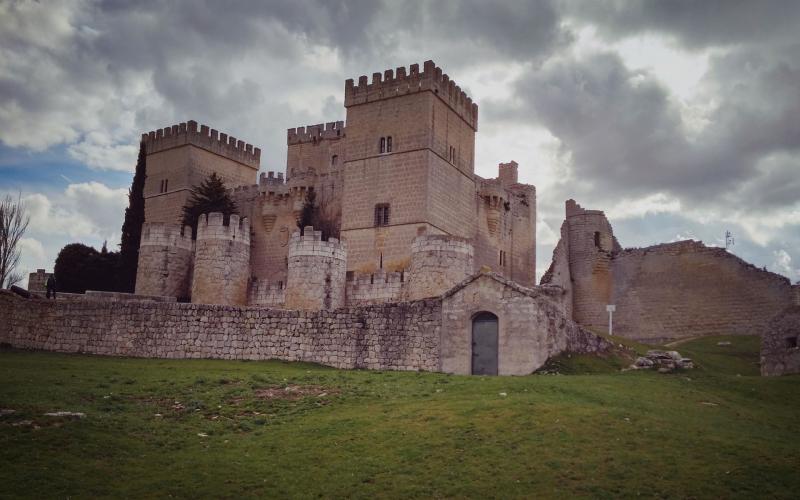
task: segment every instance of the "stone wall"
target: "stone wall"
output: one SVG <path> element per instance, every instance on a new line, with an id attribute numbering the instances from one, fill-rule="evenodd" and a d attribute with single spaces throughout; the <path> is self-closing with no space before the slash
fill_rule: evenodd
<path id="1" fill-rule="evenodd" d="M 222 213 L 211 213 L 200 216 L 198 224 L 191 298 L 193 303 L 214 304 L 246 304 L 249 278 L 250 240 L 250 225 L 248 219 L 241 219 L 236 215 L 230 215 L 229 225 L 225 223 Z"/>
<path id="2" fill-rule="evenodd" d="M 468 241 L 450 236 L 438 235 L 422 235 L 415 239 L 411 248 L 412 258 L 404 293 L 404 297 L 409 300 L 413 300 L 441 295 L 468 277 L 474 274 L 474 251 L 472 246 Z"/>
<path id="3" fill-rule="evenodd" d="M 147 222 L 143 224 L 139 253 L 135 292 L 139 295 L 150 295 L 188 298 L 190 294 L 194 253 L 194 244 L 190 225 L 182 228 L 178 225 L 166 223 L 153 223 Z"/>
<path id="4" fill-rule="evenodd" d="M 294 233 L 289 244 L 288 261 L 288 273 L 285 304 L 287 308 L 305 310 L 334 309 L 345 306 L 345 288 L 347 257 L 347 246 L 334 237 L 322 242 L 322 233 L 314 230 L 312 226 L 306 226 L 302 236 L 299 231 Z"/>
<path id="5" fill-rule="evenodd" d="M 21 348 L 118 356 L 174 358 L 269 359 L 314 362 L 340 368 L 355 368 L 435 371 L 439 366 L 439 338 L 441 319 L 441 302 L 436 300 L 311 312 L 217 305 L 131 301 L 116 302 L 96 301 L 65 302 L 23 299 L 8 292 L 0 292 L 0 341 Z"/>
<path id="6" fill-rule="evenodd" d="M 380 269 L 378 272 L 371 274 L 359 274 L 353 275 L 346 285 L 346 298 L 348 306 L 364 305 L 388 302 L 396 302 L 400 300 L 405 283 L 404 280 L 404 274 L 400 272 L 393 272 L 387 273 Z"/>
<path id="7" fill-rule="evenodd" d="M 706 246 L 699 242 L 689 240 L 639 249 L 625 250 L 616 255 L 612 261 L 613 289 L 611 302 L 617 306 L 614 316 L 614 333 L 646 342 L 661 342 L 667 339 L 705 335 L 760 335 L 764 333 L 771 318 L 790 305 L 792 292 L 789 280 L 784 277 L 755 267 L 722 248 Z"/>
<path id="8" fill-rule="evenodd" d="M 248 293 L 248 305 L 256 305 L 272 307 L 283 307 L 285 304 L 285 281 L 272 282 L 264 279 L 252 278 L 249 284 Z"/>
<path id="9" fill-rule="evenodd" d="M 46 292 L 46 284 L 49 277 L 52 276 L 52 273 L 48 273 L 43 269 L 37 269 L 36 273 L 30 273 L 29 276 L 27 290 L 33 292 Z"/>
<path id="10" fill-rule="evenodd" d="M 778 315 L 770 322 L 766 331 L 762 336 L 761 351 L 761 374 L 765 376 L 792 374 L 800 373 L 800 303 L 788 308 Z"/>
<path id="11" fill-rule="evenodd" d="M 659 343 L 678 338 L 709 335 L 759 335 L 765 332 L 769 320 L 792 303 L 793 288 L 785 277 L 759 269 L 721 248 L 707 247 L 700 242 L 684 241 L 637 249 L 621 249 L 603 212 L 584 209 L 570 199 L 566 207 L 566 217 L 550 268 L 542 279 L 542 283 L 560 286 L 566 290 L 574 321 L 590 329 L 608 331 L 608 316 L 605 305 L 616 304 L 613 333 L 644 342 Z"/>

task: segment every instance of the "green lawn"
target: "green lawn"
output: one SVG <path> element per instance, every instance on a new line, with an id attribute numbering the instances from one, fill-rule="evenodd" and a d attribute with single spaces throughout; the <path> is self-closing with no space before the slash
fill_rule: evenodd
<path id="1" fill-rule="evenodd" d="M 595 373 L 517 377 L 471 377 L 395 372 L 342 371 L 301 363 L 126 359 L 12 351 L 0 351 L 0 409 L 16 411 L 0 417 L 0 497 L 62 498 L 127 497 L 480 497 L 616 497 L 709 498 L 796 497 L 800 488 L 800 377 L 761 378 L 757 376 L 758 342 L 753 338 L 731 337 L 690 341 L 676 348 L 699 363 L 699 369 L 669 375 L 618 370 L 614 359 L 595 362 L 579 356 L 559 359 L 561 373 Z M 77 420 L 42 416 L 56 410 L 83 412 L 87 417 Z"/>

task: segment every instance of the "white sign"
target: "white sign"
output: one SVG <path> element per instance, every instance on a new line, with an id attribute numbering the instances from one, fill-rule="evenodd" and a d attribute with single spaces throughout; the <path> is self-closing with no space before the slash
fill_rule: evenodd
<path id="1" fill-rule="evenodd" d="M 616 306 L 614 305 L 607 305 L 606 308 L 607 312 L 615 312 L 616 308 Z"/>

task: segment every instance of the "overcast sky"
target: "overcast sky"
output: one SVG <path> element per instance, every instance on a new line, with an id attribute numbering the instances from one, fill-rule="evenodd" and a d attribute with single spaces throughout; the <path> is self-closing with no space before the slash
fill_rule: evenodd
<path id="1" fill-rule="evenodd" d="M 481 106 L 476 152 L 476 173 L 495 177 L 498 162 L 517 160 L 522 181 L 536 185 L 538 197 L 538 276 L 548 266 L 568 197 L 586 207 L 605 210 L 624 248 L 690 238 L 722 246 L 726 229 L 735 235 L 734 253 L 759 266 L 800 281 L 800 3 L 796 1 L 512 1 L 273 1 L 74 1 L 19 2 L 0 0 L 0 192 L 21 192 L 33 218 L 23 246 L 24 271 L 52 267 L 59 248 L 70 242 L 117 245 L 140 133 L 191 119 L 206 123 L 262 148 L 262 170 L 285 170 L 287 128 L 344 119 L 343 80 L 432 59 Z"/>

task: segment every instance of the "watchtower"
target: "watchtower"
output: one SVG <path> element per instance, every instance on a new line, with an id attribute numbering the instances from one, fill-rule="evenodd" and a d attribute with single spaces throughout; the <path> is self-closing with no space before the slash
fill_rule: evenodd
<path id="1" fill-rule="evenodd" d="M 145 221 L 152 222 L 180 223 L 182 219 L 182 210 L 193 187 L 200 184 L 207 176 L 214 172 L 221 177 L 228 188 L 255 184 L 260 163 L 260 149 L 203 125 L 198 129 L 197 121 L 190 121 L 141 135 L 146 155 L 146 177 L 144 190 L 145 206 Z"/>
<path id="2" fill-rule="evenodd" d="M 247 218 L 242 219 L 237 215 L 231 215 L 227 225 L 222 213 L 215 212 L 200 216 L 198 223 L 191 297 L 193 303 L 236 305 L 243 305 L 247 304 L 248 282 L 250 275 L 250 224 Z"/>
<path id="3" fill-rule="evenodd" d="M 417 64 L 373 74 L 371 84 L 366 76 L 346 80 L 344 102 L 347 112 L 347 156 L 344 168 L 344 191 L 342 199 L 342 238 L 348 242 L 348 271 L 372 271 L 381 267 L 391 272 L 409 265 L 412 241 L 420 234 L 442 234 L 471 238 L 475 231 L 475 210 L 474 149 L 479 107 L 432 61 L 425 61 L 422 72 Z"/>

